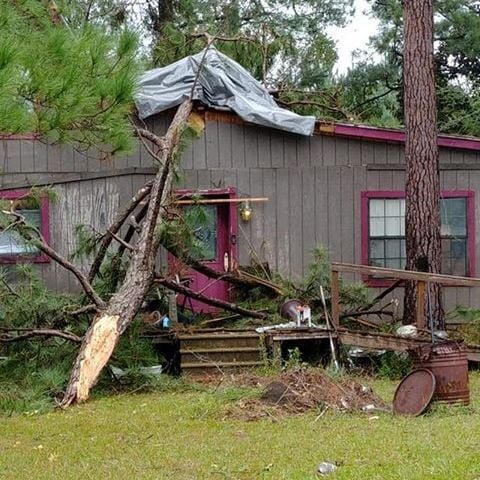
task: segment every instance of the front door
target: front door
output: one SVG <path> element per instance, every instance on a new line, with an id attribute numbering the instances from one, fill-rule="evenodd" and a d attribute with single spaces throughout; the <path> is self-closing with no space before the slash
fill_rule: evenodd
<path id="1" fill-rule="evenodd" d="M 202 210 L 201 219 L 189 225 L 195 237 L 200 248 L 192 255 L 209 267 L 219 272 L 229 271 L 236 262 L 236 212 L 235 203 L 227 201 L 235 196 L 234 188 L 227 189 L 215 189 L 197 192 L 182 191 L 176 192 L 181 199 L 191 198 L 193 193 L 201 195 L 202 203 L 194 206 L 184 205 L 184 209 L 194 208 Z M 175 274 L 180 282 L 192 290 L 208 297 L 229 301 L 231 297 L 231 287 L 229 283 L 216 279 L 212 279 L 187 267 L 172 255 L 169 255 L 170 274 Z M 179 294 L 177 301 L 179 306 L 191 309 L 196 313 L 213 313 L 219 309 L 206 304 L 198 300 L 188 299 Z"/>

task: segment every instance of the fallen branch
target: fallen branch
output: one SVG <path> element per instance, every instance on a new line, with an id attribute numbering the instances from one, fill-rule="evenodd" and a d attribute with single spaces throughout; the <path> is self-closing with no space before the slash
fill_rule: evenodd
<path id="1" fill-rule="evenodd" d="M 72 311 L 68 311 L 64 313 L 73 316 L 78 316 L 82 314 L 93 313 L 97 313 L 98 311 L 97 307 L 93 304 L 89 304 L 89 305 L 84 306 Z"/>
<path id="2" fill-rule="evenodd" d="M 163 243 L 164 248 L 170 253 L 194 270 L 210 278 L 219 279 L 238 286 L 250 288 L 263 287 L 270 290 L 278 295 L 283 293 L 280 287 L 249 274 L 244 275 L 241 271 L 235 273 L 215 270 L 190 256 L 185 252 L 179 252 L 173 246 Z"/>
<path id="3" fill-rule="evenodd" d="M 92 282 L 97 274 L 105 257 L 109 247 L 114 237 L 120 229 L 126 220 L 133 212 L 137 207 L 150 193 L 153 181 L 149 181 L 133 196 L 130 202 L 117 216 L 113 224 L 110 226 L 100 242 L 96 256 L 91 266 L 88 276 L 88 280 Z"/>
<path id="4" fill-rule="evenodd" d="M 392 317 L 393 317 L 393 312 L 387 310 L 381 309 L 376 310 L 364 311 L 359 312 L 355 311 L 356 312 L 351 312 L 340 315 L 341 319 L 349 317 L 353 318 L 356 317 L 360 317 L 366 315 L 386 315 Z"/>
<path id="5" fill-rule="evenodd" d="M 155 277 L 154 282 L 164 286 L 169 289 L 186 296 L 210 305 L 248 317 L 263 319 L 267 318 L 267 314 L 260 312 L 246 309 L 235 304 L 206 296 L 198 293 L 184 286 L 179 285 L 174 281 L 170 279 L 161 277 Z"/>
<path id="6" fill-rule="evenodd" d="M 372 308 L 390 293 L 400 286 L 404 283 L 404 280 L 400 279 L 401 280 L 397 280 L 391 285 L 386 289 L 381 292 L 365 307 L 364 306 L 364 310 L 368 310 Z"/>
<path id="7" fill-rule="evenodd" d="M 16 328 L 8 329 L 2 328 L 1 331 L 4 332 L 26 332 L 21 334 L 13 335 L 6 334 L 4 333 L 0 334 L 0 343 L 10 343 L 24 340 L 32 338 L 52 337 L 56 337 L 71 341 L 79 344 L 82 340 L 82 338 L 74 334 L 52 329 L 14 329 Z"/>

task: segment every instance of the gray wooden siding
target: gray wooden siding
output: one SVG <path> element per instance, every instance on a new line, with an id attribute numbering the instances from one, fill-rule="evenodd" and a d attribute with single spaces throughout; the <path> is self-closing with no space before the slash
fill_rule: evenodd
<path id="1" fill-rule="evenodd" d="M 247 264 L 253 259 L 266 262 L 285 275 L 297 279 L 305 273 L 311 261 L 311 252 L 315 245 L 323 245 L 329 249 L 332 260 L 361 263 L 361 229 L 360 206 L 361 192 L 367 190 L 403 190 L 404 176 L 402 165 L 404 152 L 402 145 L 320 135 L 307 138 L 259 127 L 215 120 L 206 122 L 203 134 L 191 143 L 182 156 L 179 187 L 204 188 L 237 187 L 239 196 L 268 196 L 269 202 L 255 203 L 252 221 L 246 225 L 239 220 L 239 264 Z M 108 162 L 102 160 L 93 152 L 83 154 L 65 146 L 53 146 L 30 140 L 0 141 L 0 188 L 11 188 L 23 184 L 56 183 L 60 202 L 51 206 L 50 227 L 53 247 L 65 255 L 71 254 L 75 248 L 74 228 L 77 224 L 84 223 L 101 230 L 112 221 L 114 213 L 146 180 L 152 163 L 143 146 L 134 154 Z M 467 151 L 440 149 L 442 190 L 473 190 L 475 194 L 476 237 L 475 262 L 478 270 L 480 266 L 480 176 L 480 155 Z M 75 279 L 53 264 L 40 266 L 43 277 L 51 287 L 60 290 L 75 289 Z M 458 304 L 480 307 L 480 292 L 469 288 L 449 288 L 444 291 L 449 309 Z M 158 115 L 149 122 L 158 133 L 165 131 L 167 119 Z"/>
<path id="2" fill-rule="evenodd" d="M 252 256 L 271 265 L 285 275 L 297 279 L 305 273 L 311 261 L 311 252 L 316 244 L 328 247 L 332 260 L 361 264 L 361 229 L 360 206 L 361 192 L 368 190 L 404 190 L 404 172 L 402 168 L 404 153 L 403 145 L 319 135 L 309 138 L 300 137 L 262 128 L 217 121 L 206 122 L 205 134 L 191 145 L 188 161 L 183 164 L 184 172 L 181 186 L 191 188 L 211 188 L 233 186 L 243 195 L 269 197 L 269 202 L 253 204 L 254 216 L 249 224 L 239 223 L 239 260 L 241 264 L 248 263 Z M 480 161 L 479 154 L 451 149 L 441 149 L 440 160 L 442 169 L 441 174 L 442 190 L 474 190 L 476 225 L 480 225 Z M 444 289 L 447 308 L 452 308 L 459 304 L 480 307 L 480 290 L 460 287 Z M 475 265 L 480 266 L 480 233 L 476 227 Z M 401 305 L 401 291 L 395 293 Z"/>

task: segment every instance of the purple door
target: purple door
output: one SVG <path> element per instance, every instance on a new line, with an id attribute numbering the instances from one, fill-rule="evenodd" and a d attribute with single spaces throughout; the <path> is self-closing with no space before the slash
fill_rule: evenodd
<path id="1" fill-rule="evenodd" d="M 234 196 L 234 189 L 226 189 L 222 190 L 211 190 L 201 193 L 203 199 L 219 201 L 220 203 L 205 204 L 192 206 L 185 206 L 184 209 L 201 209 L 201 219 L 198 224 L 190 224 L 199 247 L 197 251 L 190 253 L 209 267 L 219 272 L 231 270 L 236 263 L 236 245 L 235 204 L 227 201 Z M 194 291 L 199 292 L 206 296 L 227 301 L 231 299 L 231 285 L 221 280 L 212 279 L 187 267 L 170 254 L 169 258 L 170 272 L 178 276 L 179 280 Z M 178 305 L 193 309 L 197 313 L 214 313 L 219 309 L 197 300 L 190 300 L 180 295 L 176 298 Z M 192 194 L 180 192 L 183 198 Z"/>

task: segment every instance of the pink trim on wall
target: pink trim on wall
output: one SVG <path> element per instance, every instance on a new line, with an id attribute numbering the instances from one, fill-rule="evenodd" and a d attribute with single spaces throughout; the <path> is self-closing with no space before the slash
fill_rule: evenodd
<path id="1" fill-rule="evenodd" d="M 474 278 L 476 274 L 475 255 L 475 211 L 474 192 L 470 190 L 446 190 L 441 192 L 441 198 L 467 198 L 467 229 L 468 235 L 467 239 L 468 269 L 467 275 Z M 369 265 L 369 246 L 368 242 L 369 236 L 369 198 L 405 198 L 405 191 L 361 191 L 361 261 L 363 265 Z M 381 279 L 374 279 L 364 276 L 362 280 L 372 287 L 387 287 L 392 283 L 387 280 Z"/>
<path id="2" fill-rule="evenodd" d="M 12 134 L 0 133 L 0 140 L 34 140 L 40 138 L 40 135 L 36 133 L 16 134 Z"/>
<path id="3" fill-rule="evenodd" d="M 42 252 L 34 256 L 23 256 L 19 255 L 5 256 L 0 256 L 0 264 L 25 263 L 46 263 L 50 262 L 50 257 Z M 49 217 L 49 201 L 47 196 L 43 196 L 40 200 L 40 215 L 41 221 L 40 232 L 48 245 L 50 242 Z M 0 190 L 0 199 L 13 200 L 17 200 L 28 197 L 29 191 L 28 189 L 19 189 L 15 190 Z"/>
<path id="4" fill-rule="evenodd" d="M 364 125 L 342 124 L 335 123 L 334 126 L 334 135 L 357 138 L 367 140 L 392 142 L 397 143 L 405 143 L 405 132 L 401 130 L 388 129 Z M 441 147 L 480 151 L 480 138 L 455 136 L 440 134 L 438 137 L 438 145 Z"/>

